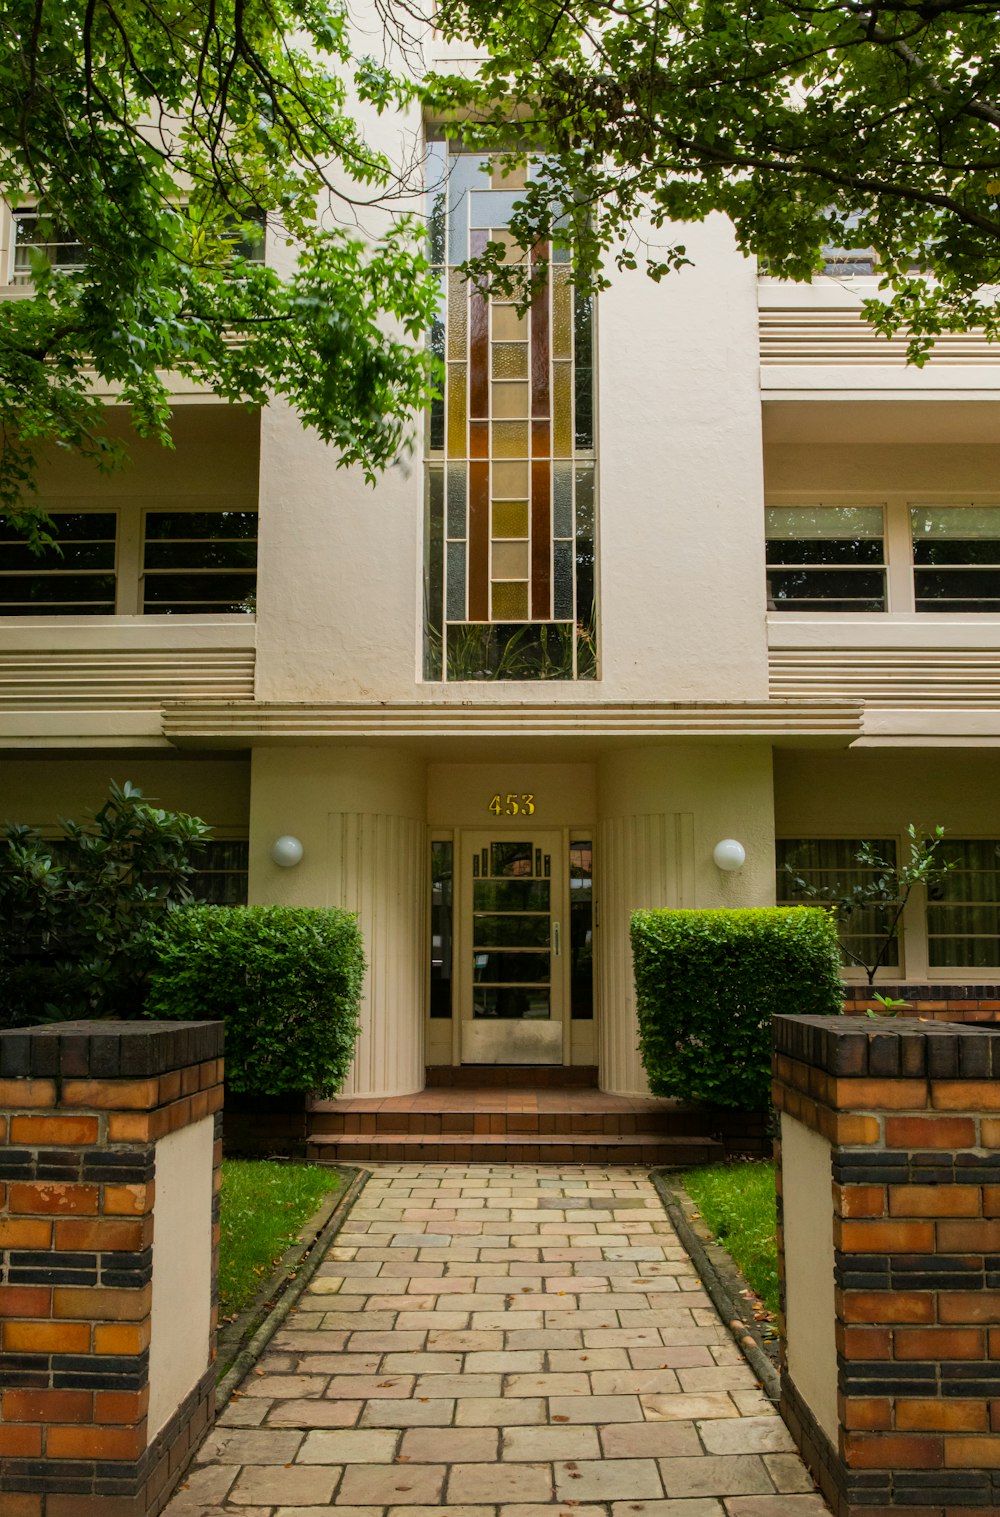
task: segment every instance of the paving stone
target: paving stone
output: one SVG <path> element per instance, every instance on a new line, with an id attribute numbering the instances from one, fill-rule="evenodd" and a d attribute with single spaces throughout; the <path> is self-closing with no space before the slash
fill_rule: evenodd
<path id="1" fill-rule="evenodd" d="M 361 1401 L 331 1400 L 322 1398 L 318 1400 L 284 1400 L 273 1403 L 267 1414 L 267 1425 L 271 1427 L 328 1428 L 352 1427 L 356 1424 L 365 1403 Z"/>
<path id="2" fill-rule="evenodd" d="M 331 1517 L 331 1508 L 327 1506 L 318 1507 L 282 1506 L 274 1513 L 272 1517 Z M 382 1508 L 369 1506 L 363 1507 L 344 1507 L 337 1505 L 336 1510 L 336 1517 L 382 1517 Z"/>
<path id="3" fill-rule="evenodd" d="M 542 1502 L 551 1500 L 553 1487 L 552 1469 L 548 1463 L 516 1463 L 505 1466 L 500 1477 L 495 1466 L 471 1463 L 452 1465 L 447 1487 L 447 1499 L 454 1503 L 476 1504 L 486 1502 L 500 1490 L 513 1501 Z"/>
<path id="4" fill-rule="evenodd" d="M 670 1393 L 679 1390 L 678 1377 L 672 1370 L 628 1369 L 622 1370 L 597 1371 L 590 1376 L 594 1394 L 629 1394 Z"/>
<path id="5" fill-rule="evenodd" d="M 614 1498 L 655 1498 L 664 1494 L 656 1462 L 651 1459 L 625 1460 L 570 1461 L 555 1463 L 554 1468 L 555 1491 L 557 1500 L 605 1501 Z"/>
<path id="6" fill-rule="evenodd" d="M 455 1404 L 455 1426 L 483 1426 L 536 1425 L 545 1423 L 547 1419 L 546 1402 L 541 1398 L 510 1398 L 486 1397 L 467 1400 L 458 1399 Z"/>
<path id="7" fill-rule="evenodd" d="M 396 1327 L 402 1330 L 427 1330 L 437 1332 L 441 1330 L 463 1330 L 470 1326 L 468 1313 L 432 1310 L 424 1312 L 401 1312 L 396 1319 Z"/>
<path id="8" fill-rule="evenodd" d="M 198 1464 L 212 1461 L 225 1465 L 246 1465 L 285 1464 L 293 1461 L 304 1436 L 298 1431 L 259 1429 L 216 1429 L 205 1438 L 195 1457 Z"/>
<path id="9" fill-rule="evenodd" d="M 418 1377 L 413 1394 L 418 1397 L 423 1396 L 474 1398 L 495 1398 L 501 1394 L 501 1376 L 497 1374 L 425 1374 Z"/>
<path id="10" fill-rule="evenodd" d="M 668 1497 L 732 1496 L 743 1495 L 772 1494 L 773 1488 L 769 1475 L 759 1456 L 752 1455 L 702 1456 L 695 1457 L 664 1458 L 659 1464 L 665 1492 Z"/>
<path id="11" fill-rule="evenodd" d="M 436 1504 L 440 1500 L 447 1470 L 443 1464 L 431 1465 L 392 1465 L 356 1465 L 346 1468 L 338 1494 L 338 1504 L 375 1504 L 387 1506 Z"/>
<path id="12" fill-rule="evenodd" d="M 382 1362 L 382 1373 L 390 1372 L 407 1375 L 430 1374 L 442 1374 L 457 1375 L 463 1372 L 463 1356 L 458 1353 L 432 1352 L 387 1353 Z"/>
<path id="13" fill-rule="evenodd" d="M 588 1396 L 592 1393 L 589 1377 L 584 1373 L 515 1373 L 504 1377 L 503 1395 L 513 1397 L 525 1396 L 566 1397 L 577 1395 Z"/>
<path id="14" fill-rule="evenodd" d="M 530 1504 L 520 1504 L 500 1505 L 499 1510 L 499 1517 L 606 1517 L 606 1508 L 598 1505 L 586 1505 L 582 1504 L 570 1506 L 555 1503 L 546 1505 Z"/>
<path id="15" fill-rule="evenodd" d="M 251 1427 L 259 1426 L 266 1418 L 270 1409 L 269 1403 L 257 1399 L 249 1400 L 242 1397 L 238 1399 L 232 1398 L 217 1419 L 216 1426 Z M 285 1403 L 275 1403 L 280 1405 Z"/>
<path id="16" fill-rule="evenodd" d="M 347 1348 L 350 1353 L 395 1353 L 413 1350 L 418 1351 L 423 1348 L 426 1336 L 425 1331 L 415 1330 L 411 1331 L 401 1330 L 397 1328 L 388 1331 L 362 1329 L 350 1333 L 347 1342 Z"/>
<path id="17" fill-rule="evenodd" d="M 619 1395 L 620 1396 L 552 1397 L 549 1401 L 549 1414 L 552 1422 L 567 1422 L 573 1424 L 590 1424 L 601 1425 L 609 1423 L 641 1422 L 644 1414 L 637 1396 Z"/>
<path id="18" fill-rule="evenodd" d="M 610 1505 L 612 1517 L 725 1517 L 725 1510 L 720 1500 L 712 1498 L 684 1498 L 636 1503 L 614 1502 Z"/>
<path id="19" fill-rule="evenodd" d="M 219 1465 L 207 1465 L 196 1469 L 187 1475 L 166 1509 L 172 1517 L 185 1517 L 197 1513 L 199 1517 L 206 1505 L 224 1501 L 237 1473 L 233 1466 Z"/>
<path id="20" fill-rule="evenodd" d="M 777 1491 L 781 1493 L 814 1493 L 814 1483 L 799 1454 L 780 1454 L 764 1454 L 762 1458 Z"/>
<path id="21" fill-rule="evenodd" d="M 271 1342 L 284 1350 L 310 1354 L 331 1353 L 343 1350 L 350 1334 L 345 1330 L 337 1331 L 329 1331 L 318 1328 L 306 1331 L 296 1328 L 280 1330 Z"/>
<path id="22" fill-rule="evenodd" d="M 427 1398 L 411 1400 L 385 1400 L 373 1398 L 366 1402 L 358 1423 L 362 1427 L 405 1427 L 417 1425 L 443 1426 L 451 1422 L 456 1413 L 456 1404 L 453 1398 Z M 482 1403 L 473 1402 L 469 1405 L 478 1405 Z"/>
<path id="23" fill-rule="evenodd" d="M 385 1371 L 391 1367 L 383 1364 L 383 1355 L 376 1353 L 357 1353 L 345 1352 L 333 1354 L 305 1354 L 300 1356 L 297 1367 L 298 1373 L 331 1375 L 346 1374 L 377 1374 L 381 1368 Z"/>
<path id="24" fill-rule="evenodd" d="M 732 1392 L 743 1389 L 750 1390 L 757 1388 L 757 1381 L 748 1364 L 742 1361 L 729 1365 L 717 1365 L 711 1368 L 705 1367 L 680 1368 L 677 1377 L 683 1390 L 693 1392 L 720 1390 Z"/>
<path id="25" fill-rule="evenodd" d="M 626 1351 L 633 1368 L 665 1368 L 678 1369 L 691 1366 L 708 1367 L 713 1366 L 712 1351 L 708 1346 L 702 1345 L 681 1346 L 672 1344 L 655 1346 L 630 1348 Z"/>
<path id="26" fill-rule="evenodd" d="M 639 1397 L 646 1420 L 695 1420 L 703 1418 L 739 1418 L 737 1408 L 728 1396 L 721 1392 L 695 1395 L 677 1392 L 665 1394 L 647 1394 Z M 715 1452 L 734 1452 L 757 1451 L 747 1449 L 720 1449 Z"/>
<path id="27" fill-rule="evenodd" d="M 465 1355 L 464 1371 L 497 1372 L 504 1374 L 513 1374 L 527 1372 L 542 1373 L 544 1366 L 544 1353 L 540 1350 L 511 1350 L 470 1352 Z"/>
<path id="28" fill-rule="evenodd" d="M 328 1376 L 289 1375 L 287 1376 L 270 1376 L 248 1379 L 244 1384 L 241 1395 L 256 1398 L 278 1399 L 283 1398 L 312 1398 L 321 1396 L 327 1387 Z"/>
<path id="29" fill-rule="evenodd" d="M 308 1433 L 296 1457 L 296 1462 L 304 1464 L 384 1464 L 393 1461 L 399 1436 L 397 1430 L 376 1430 L 352 1428 L 339 1430 L 321 1430 Z"/>
<path id="30" fill-rule="evenodd" d="M 749 1417 L 731 1421 L 699 1421 L 698 1428 L 702 1441 L 709 1453 L 742 1453 L 793 1452 L 794 1444 L 784 1422 L 776 1415 L 766 1417 Z"/>
<path id="31" fill-rule="evenodd" d="M 643 1422 L 604 1425 L 599 1430 L 603 1454 L 607 1458 L 652 1457 L 672 1458 L 679 1456 L 703 1454 L 694 1422 L 672 1421 Z"/>
<path id="32" fill-rule="evenodd" d="M 241 1471 L 227 1498 L 228 1502 L 239 1505 L 284 1503 L 301 1506 L 329 1504 L 341 1474 L 340 1468 L 246 1466 Z"/>
<path id="33" fill-rule="evenodd" d="M 591 1459 L 599 1457 L 601 1453 L 596 1428 L 586 1425 L 571 1426 L 559 1425 L 507 1427 L 501 1433 L 501 1456 L 504 1461 L 526 1461 Z"/>
<path id="34" fill-rule="evenodd" d="M 347 1278 L 342 1276 L 317 1274 L 306 1288 L 306 1296 L 339 1294 Z"/>
<path id="35" fill-rule="evenodd" d="M 409 1397 L 413 1393 L 414 1379 L 413 1375 L 365 1375 L 339 1374 L 330 1380 L 326 1394 L 331 1397 L 343 1397 L 349 1399 L 365 1399 L 373 1396 L 382 1399 Z"/>
<path id="36" fill-rule="evenodd" d="M 404 1433 L 399 1454 L 408 1461 L 423 1463 L 440 1461 L 465 1463 L 479 1461 L 496 1462 L 499 1436 L 499 1429 L 492 1427 L 428 1427 L 412 1429 Z"/>
<path id="37" fill-rule="evenodd" d="M 789 1494 L 765 1496 L 738 1496 L 725 1500 L 726 1517 L 829 1517 L 829 1509 L 820 1495 Z"/>

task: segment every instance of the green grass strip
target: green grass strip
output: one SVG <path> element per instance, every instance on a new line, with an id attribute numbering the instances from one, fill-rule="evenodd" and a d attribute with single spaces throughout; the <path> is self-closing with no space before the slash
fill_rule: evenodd
<path id="1" fill-rule="evenodd" d="M 337 1172 L 322 1166 L 278 1162 L 223 1160 L 220 1217 L 219 1318 L 231 1317 L 249 1304 L 297 1236 L 298 1232 L 328 1194 L 342 1189 L 342 1179 Z"/>
<path id="2" fill-rule="evenodd" d="M 686 1190 L 696 1204 L 705 1223 L 733 1259 L 751 1287 L 771 1311 L 778 1311 L 775 1178 L 773 1162 L 753 1161 L 710 1165 L 687 1171 L 682 1178 Z"/>

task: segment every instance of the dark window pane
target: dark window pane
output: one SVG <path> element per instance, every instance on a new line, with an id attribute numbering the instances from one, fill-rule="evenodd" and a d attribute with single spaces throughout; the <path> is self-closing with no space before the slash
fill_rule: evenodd
<path id="1" fill-rule="evenodd" d="M 495 842 L 491 845 L 490 856 L 490 875 L 495 878 L 516 877 L 531 877 L 534 873 L 534 852 L 532 842 Z"/>
<path id="2" fill-rule="evenodd" d="M 474 947 L 479 948 L 504 947 L 546 948 L 550 942 L 550 917 L 547 913 L 543 915 L 477 915 L 474 920 Z"/>
<path id="3" fill-rule="evenodd" d="M 548 911 L 550 885 L 548 880 L 518 879 L 505 879 L 501 881 L 476 880 L 473 887 L 473 904 L 476 911 L 506 910 L 511 911 Z"/>
<path id="4" fill-rule="evenodd" d="M 931 600 L 986 601 L 1000 599 L 1000 569 L 991 570 L 975 569 L 946 569 L 938 570 L 920 569 L 915 572 L 915 591 L 917 600 Z"/>
<path id="5" fill-rule="evenodd" d="M 894 864 L 896 857 L 896 843 L 889 839 L 777 839 L 776 844 L 776 896 L 778 905 L 825 905 L 830 898 L 848 897 L 853 887 L 867 883 L 875 877 L 877 871 L 858 862 L 857 855 L 865 841 L 876 856 Z M 894 907 L 875 905 L 856 909 L 837 923 L 841 944 L 870 964 L 878 953 L 883 932 L 894 914 Z M 899 965 L 899 942 L 896 938 L 883 954 L 882 963 L 886 968 Z M 809 895 L 809 886 L 819 890 L 820 897 Z M 844 963 L 853 962 L 845 952 Z"/>
<path id="6" fill-rule="evenodd" d="M 451 625 L 448 629 L 448 679 L 499 679 L 522 680 L 573 678 L 573 623 L 515 623 Z"/>
<path id="7" fill-rule="evenodd" d="M 109 602 L 113 609 L 115 593 L 115 576 L 106 574 L 76 575 L 43 574 L 33 577 L 26 575 L 0 575 L 0 601 L 5 605 L 20 603 L 53 606 L 63 603 Z"/>
<path id="8" fill-rule="evenodd" d="M 769 565 L 853 565 L 883 564 L 883 544 L 881 538 L 837 539 L 787 539 L 767 540 L 767 560 Z"/>
<path id="9" fill-rule="evenodd" d="M 548 984 L 550 960 L 548 952 L 477 952 L 473 955 L 473 978 L 476 983 L 494 984 L 500 982 L 512 982 L 518 984 Z"/>
<path id="10" fill-rule="evenodd" d="M 257 563 L 257 544 L 255 540 L 204 540 L 194 542 L 172 541 L 147 541 L 145 548 L 145 566 L 147 570 L 174 569 L 242 568 L 254 570 Z"/>
<path id="11" fill-rule="evenodd" d="M 915 565 L 1000 565 L 1000 541 L 993 539 L 949 539 L 923 540 L 918 538 L 913 541 L 913 560 Z"/>
<path id="12" fill-rule="evenodd" d="M 244 573 L 220 574 L 201 574 L 164 574 L 146 575 L 144 581 L 144 597 L 146 605 L 154 610 L 162 610 L 166 604 L 180 605 L 197 602 L 217 605 L 218 609 L 240 610 L 254 597 L 257 575 Z"/>
<path id="13" fill-rule="evenodd" d="M 858 609 L 884 609 L 884 573 L 864 570 L 853 571 L 837 570 L 803 570 L 771 570 L 768 574 L 769 599 L 777 609 L 782 609 L 787 602 L 798 602 L 797 609 L 809 609 L 807 603 L 816 603 L 816 609 L 824 609 L 824 602 L 837 601 L 849 607 L 856 604 Z"/>
<path id="14" fill-rule="evenodd" d="M 592 889 L 592 846 L 590 842 L 579 841 L 571 843 L 569 852 L 570 872 L 570 935 L 571 1015 L 574 1020 L 589 1020 L 593 1018 Z"/>
<path id="15" fill-rule="evenodd" d="M 164 539 L 229 539 L 234 538 L 257 539 L 258 513 L 254 511 L 182 512 L 148 512 L 145 519 L 145 536 L 147 542 Z"/>
<path id="16" fill-rule="evenodd" d="M 436 1019 L 446 1019 L 452 1016 L 453 936 L 453 843 L 449 840 L 431 842 L 431 965 L 430 1016 Z"/>
<path id="17" fill-rule="evenodd" d="M 550 1017 L 549 990 L 517 986 L 492 988 L 476 986 L 473 993 L 473 1009 L 475 1018 L 519 1019 L 544 1020 Z"/>

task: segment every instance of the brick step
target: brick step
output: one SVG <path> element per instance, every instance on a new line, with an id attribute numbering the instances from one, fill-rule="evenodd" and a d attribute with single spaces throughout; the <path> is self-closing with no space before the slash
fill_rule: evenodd
<path id="1" fill-rule="evenodd" d="M 349 1109 L 312 1110 L 308 1117 L 309 1135 L 388 1138 L 403 1134 L 463 1138 L 480 1135 L 526 1141 L 537 1136 L 574 1138 L 578 1137 L 619 1139 L 640 1134 L 681 1138 L 702 1138 L 717 1128 L 711 1114 L 677 1111 L 601 1112 L 543 1109 L 530 1112 L 484 1110 L 482 1103 L 464 1110 L 402 1112 L 371 1107 L 367 1109 L 352 1101 Z"/>
<path id="2" fill-rule="evenodd" d="M 548 1162 L 598 1164 L 673 1165 L 685 1166 L 713 1162 L 725 1156 L 722 1143 L 703 1136 L 680 1136 L 646 1132 L 618 1135 L 579 1133 L 542 1134 L 538 1133 L 441 1134 L 385 1133 L 310 1135 L 306 1157 L 313 1162 L 327 1163 L 376 1161 L 419 1162 Z"/>
<path id="3" fill-rule="evenodd" d="M 445 1066 L 426 1066 L 426 1088 L 454 1088 L 479 1089 L 501 1087 L 529 1087 L 540 1090 L 589 1088 L 596 1090 L 598 1086 L 598 1066 L 451 1065 Z"/>

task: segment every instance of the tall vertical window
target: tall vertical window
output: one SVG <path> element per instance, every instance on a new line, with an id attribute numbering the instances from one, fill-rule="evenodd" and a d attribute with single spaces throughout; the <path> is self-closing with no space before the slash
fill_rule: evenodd
<path id="1" fill-rule="evenodd" d="M 446 365 L 445 394 L 429 413 L 425 551 L 425 677 L 432 680 L 595 678 L 596 672 L 594 441 L 592 396 L 593 340 L 591 299 L 574 294 L 566 252 L 543 242 L 524 253 L 506 228 L 524 182 L 516 173 L 505 178 L 486 155 L 463 152 L 459 145 L 433 141 L 428 147 L 431 259 L 440 273 L 441 304 L 431 343 Z M 484 252 L 489 243 L 501 244 L 506 262 L 524 264 L 532 286 L 531 305 L 523 313 L 512 300 L 489 297 L 462 276 L 460 265 Z"/>
<path id="2" fill-rule="evenodd" d="M 577 840 L 570 843 L 569 853 L 570 899 L 571 1015 L 574 1020 L 593 1020 L 594 997 L 593 992 L 593 849 L 590 840 Z"/>
<path id="3" fill-rule="evenodd" d="M 432 1018 L 446 1019 L 452 1017 L 453 945 L 453 902 L 454 846 L 451 840 L 436 840 L 431 842 L 431 967 L 430 1014 Z"/>

